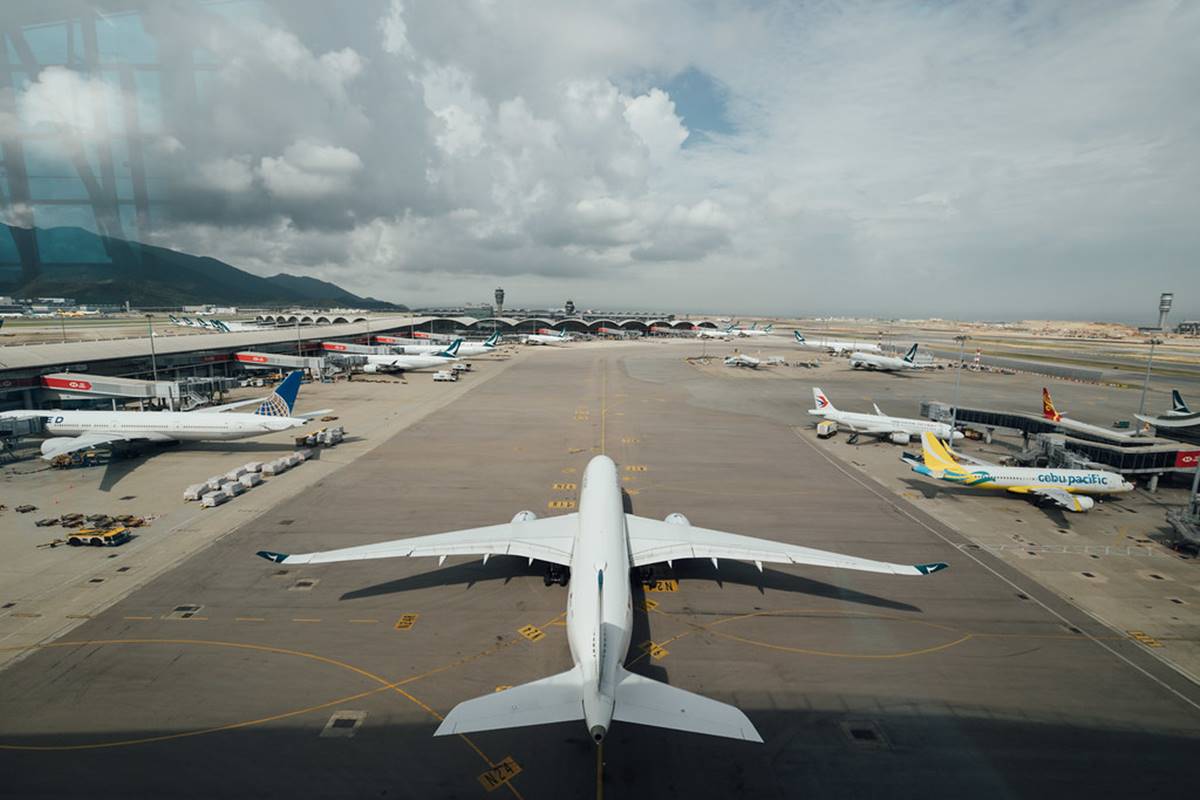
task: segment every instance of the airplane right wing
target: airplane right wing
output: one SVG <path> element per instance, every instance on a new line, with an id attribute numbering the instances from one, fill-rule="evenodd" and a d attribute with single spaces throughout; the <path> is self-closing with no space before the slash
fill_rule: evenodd
<path id="1" fill-rule="evenodd" d="M 645 518 L 626 513 L 632 567 L 686 558 L 721 558 L 760 563 L 800 564 L 902 575 L 925 575 L 947 568 L 944 562 L 907 565 L 877 561 L 730 533 Z"/>
<path id="2" fill-rule="evenodd" d="M 399 557 L 438 557 L 474 555 L 511 555 L 569 566 L 578 522 L 578 513 L 541 519 L 521 520 L 498 525 L 388 541 L 353 547 L 296 555 L 261 550 L 256 555 L 280 564 L 313 564 Z"/>

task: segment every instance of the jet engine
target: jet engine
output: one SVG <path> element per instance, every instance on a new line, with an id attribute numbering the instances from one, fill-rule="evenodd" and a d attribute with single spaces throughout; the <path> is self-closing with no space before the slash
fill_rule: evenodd
<path id="1" fill-rule="evenodd" d="M 529 510 L 523 510 L 514 515 L 511 521 L 512 523 L 527 522 L 535 520 L 538 518 L 536 514 Z"/>
<path id="2" fill-rule="evenodd" d="M 1078 511 L 1087 511 L 1093 508 L 1095 504 L 1095 500 L 1091 497 L 1082 495 L 1073 495 L 1073 498 L 1078 506 Z"/>
<path id="3" fill-rule="evenodd" d="M 665 517 L 664 521 L 670 524 L 689 526 L 691 524 L 687 517 L 680 513 L 673 513 Z"/>
<path id="4" fill-rule="evenodd" d="M 380 372 L 379 365 L 374 363 L 367 363 L 362 366 L 362 372 L 368 374 L 375 374 Z"/>
<path id="5" fill-rule="evenodd" d="M 900 432 L 892 432 L 889 437 L 892 443 L 903 445 L 909 444 L 911 438 L 908 433 Z"/>

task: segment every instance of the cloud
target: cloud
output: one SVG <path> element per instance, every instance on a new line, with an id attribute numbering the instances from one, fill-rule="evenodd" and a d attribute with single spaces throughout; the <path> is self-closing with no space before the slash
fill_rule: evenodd
<path id="1" fill-rule="evenodd" d="M 363 167 L 362 161 L 357 154 L 345 148 L 308 140 L 302 140 L 289 145 L 280 158 L 263 157 L 257 171 L 267 190 L 275 196 L 287 199 L 307 199 L 318 198 L 347 191 L 350 187 L 351 177 Z"/>
<path id="2" fill-rule="evenodd" d="M 1149 285 L 1184 286 L 1200 237 L 1192 212 L 1200 203 L 1200 109 L 1190 100 L 1200 63 L 1200 6 L 1157 0 L 1140 3 L 933 4 L 840 2 L 819 4 L 569 3 L 529 0 L 516 15 L 500 4 L 460 0 L 431 3 L 367 0 L 331 19 L 323 3 L 270 1 L 260 4 L 151 3 L 141 16 L 160 53 L 192 51 L 206 64 L 192 97 L 163 83 L 158 140 L 148 167 L 169 188 L 150 236 L 266 273 L 297 268 L 402 302 L 431 304 L 484 298 L 501 279 L 520 305 L 560 302 L 569 292 L 582 305 L 688 306 L 712 310 L 955 316 L 1129 315 L 1128 300 Z M 60 126 L 99 144 L 107 136 L 123 148 L 121 125 L 97 126 L 95 110 L 123 100 L 106 78 L 50 67 L 14 98 L 14 113 L 0 129 Z M 843 290 L 816 297 L 810 288 L 833 274 Z"/>

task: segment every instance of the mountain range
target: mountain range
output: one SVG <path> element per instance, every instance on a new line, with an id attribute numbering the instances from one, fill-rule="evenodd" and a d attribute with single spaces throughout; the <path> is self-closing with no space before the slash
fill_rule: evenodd
<path id="1" fill-rule="evenodd" d="M 210 303 L 227 305 L 280 306 L 302 305 L 407 310 L 406 307 L 368 297 L 360 297 L 332 283 L 314 278 L 282 273 L 264 279 L 214 258 L 188 254 L 158 246 L 104 236 L 76 227 L 62 227 L 26 229 L 0 224 L 0 294 L 22 297 L 71 297 L 84 304 L 125 304 L 141 307 L 172 306 Z M 37 259 L 21 259 L 20 241 L 28 254 L 30 243 L 36 243 Z"/>

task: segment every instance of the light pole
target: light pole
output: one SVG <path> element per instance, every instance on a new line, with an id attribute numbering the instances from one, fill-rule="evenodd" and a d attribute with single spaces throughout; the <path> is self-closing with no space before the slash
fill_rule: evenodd
<path id="1" fill-rule="evenodd" d="M 62 340 L 63 343 L 66 343 L 65 324 L 65 318 L 60 315 L 60 325 Z"/>
<path id="2" fill-rule="evenodd" d="M 152 322 L 153 318 L 151 314 L 145 314 L 148 323 L 153 379 L 157 383 L 156 353 L 155 352 L 154 335 Z"/>
<path id="3" fill-rule="evenodd" d="M 297 355 L 302 357 L 302 349 L 300 333 L 300 325 L 299 318 L 297 317 L 295 326 L 297 349 Z"/>
<path id="4" fill-rule="evenodd" d="M 961 373 L 963 369 L 964 360 L 965 344 L 969 337 L 963 333 L 954 338 L 960 344 L 958 369 L 956 373 L 954 401 L 954 405 L 952 411 L 952 417 L 950 429 L 951 433 L 951 446 L 953 443 L 953 434 L 956 425 L 960 394 Z"/>
<path id="5" fill-rule="evenodd" d="M 1155 346 L 1163 341 L 1151 336 L 1150 343 L 1150 350 L 1139 406 L 1138 414 L 1143 414 L 1145 409 L 1145 405 L 1149 379 L 1150 379 L 1152 363 Z"/>

